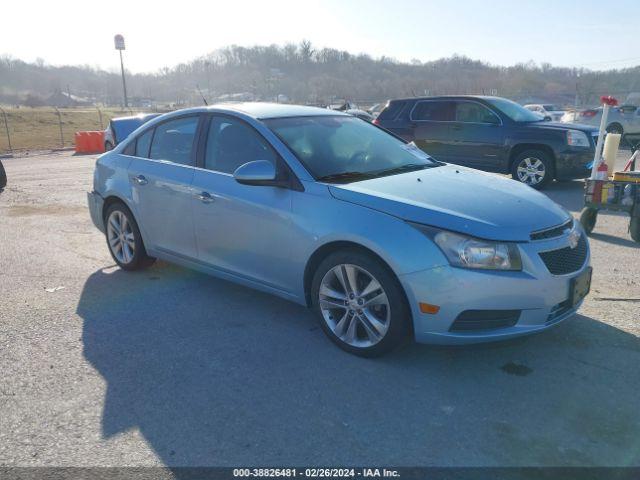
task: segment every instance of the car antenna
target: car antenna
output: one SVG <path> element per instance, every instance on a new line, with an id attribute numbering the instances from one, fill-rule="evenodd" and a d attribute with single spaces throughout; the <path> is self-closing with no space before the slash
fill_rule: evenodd
<path id="1" fill-rule="evenodd" d="M 200 85 L 196 84 L 196 87 L 199 93 L 200 94 L 205 105 L 206 106 L 208 106 L 208 103 L 205 97 L 201 91 L 199 86 Z"/>

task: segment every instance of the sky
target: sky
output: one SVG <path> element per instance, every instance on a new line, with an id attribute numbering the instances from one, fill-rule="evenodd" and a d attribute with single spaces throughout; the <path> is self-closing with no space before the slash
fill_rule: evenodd
<path id="1" fill-rule="evenodd" d="M 79 64 L 95 66 L 112 71 L 119 70 L 119 57 L 114 48 L 113 37 L 117 32 L 125 36 L 125 67 L 132 72 L 151 72 L 199 57 L 222 47 L 233 44 L 245 46 L 296 43 L 306 38 L 316 47 L 329 47 L 356 53 L 367 53 L 375 57 L 386 56 L 402 61 L 428 61 L 457 54 L 499 65 L 511 65 L 527 61 L 600 70 L 640 65 L 640 0 L 622 0 L 609 3 L 593 0 L 433 0 L 261 0 L 173 0 L 169 1 L 113 0 L 98 2 L 67 0 L 46 1 L 4 0 L 0 33 L 0 53 L 27 61 L 39 58 L 52 65 Z"/>

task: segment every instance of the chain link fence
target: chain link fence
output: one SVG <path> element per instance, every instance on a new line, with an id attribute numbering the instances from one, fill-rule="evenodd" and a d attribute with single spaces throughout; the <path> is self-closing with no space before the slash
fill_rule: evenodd
<path id="1" fill-rule="evenodd" d="M 15 151 L 53 149 L 74 147 L 75 131 L 104 130 L 111 118 L 130 115 L 134 115 L 139 112 L 135 110 L 129 110 L 94 108 L 15 107 L 0 106 L 0 153 L 11 153 Z"/>

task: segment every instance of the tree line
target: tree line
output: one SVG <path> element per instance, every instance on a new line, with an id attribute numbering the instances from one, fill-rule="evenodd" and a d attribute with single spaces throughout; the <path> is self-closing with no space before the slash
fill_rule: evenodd
<path id="1" fill-rule="evenodd" d="M 450 94 L 495 94 L 523 101 L 551 101 L 572 105 L 576 98 L 581 105 L 596 104 L 600 95 L 611 94 L 623 97 L 632 92 L 640 92 L 640 67 L 603 71 L 594 71 L 582 68 L 555 67 L 549 64 L 523 63 L 507 67 L 499 66 L 457 55 L 428 62 L 417 61 L 403 62 L 387 57 L 374 58 L 366 54 L 355 54 L 331 48 L 317 48 L 307 41 L 296 44 L 245 47 L 234 45 L 219 49 L 205 56 L 151 73 L 127 74 L 127 85 L 130 97 L 163 104 L 184 105 L 201 103 L 201 93 L 211 102 L 221 98 L 251 98 L 259 100 L 285 99 L 299 103 L 326 104 L 341 100 L 373 103 L 396 97 Z M 50 66 L 40 59 L 31 64 L 5 55 L 0 58 L 0 102 L 12 104 L 35 104 L 44 102 L 53 92 L 63 92 L 112 106 L 122 102 L 120 74 L 89 66 Z"/>

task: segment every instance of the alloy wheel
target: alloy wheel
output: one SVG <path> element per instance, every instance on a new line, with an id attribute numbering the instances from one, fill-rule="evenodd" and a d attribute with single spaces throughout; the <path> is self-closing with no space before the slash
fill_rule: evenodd
<path id="1" fill-rule="evenodd" d="M 126 215 L 121 210 L 114 210 L 109 216 L 107 220 L 107 236 L 110 249 L 120 263 L 127 264 L 133 261 L 136 249 L 135 244 L 135 238 L 132 227 Z"/>
<path id="2" fill-rule="evenodd" d="M 527 157 L 520 162 L 517 167 L 517 175 L 519 180 L 524 183 L 531 186 L 536 185 L 542 182 L 546 175 L 546 168 L 544 164 L 540 159 L 533 157 Z"/>
<path id="3" fill-rule="evenodd" d="M 391 317 L 390 303 L 386 293 L 378 280 L 366 270 L 356 265 L 350 264 L 340 264 L 329 270 L 324 276 L 321 282 L 319 292 L 319 305 L 323 318 L 333 333 L 342 341 L 351 346 L 361 348 L 371 347 L 381 341 L 388 331 Z"/>

